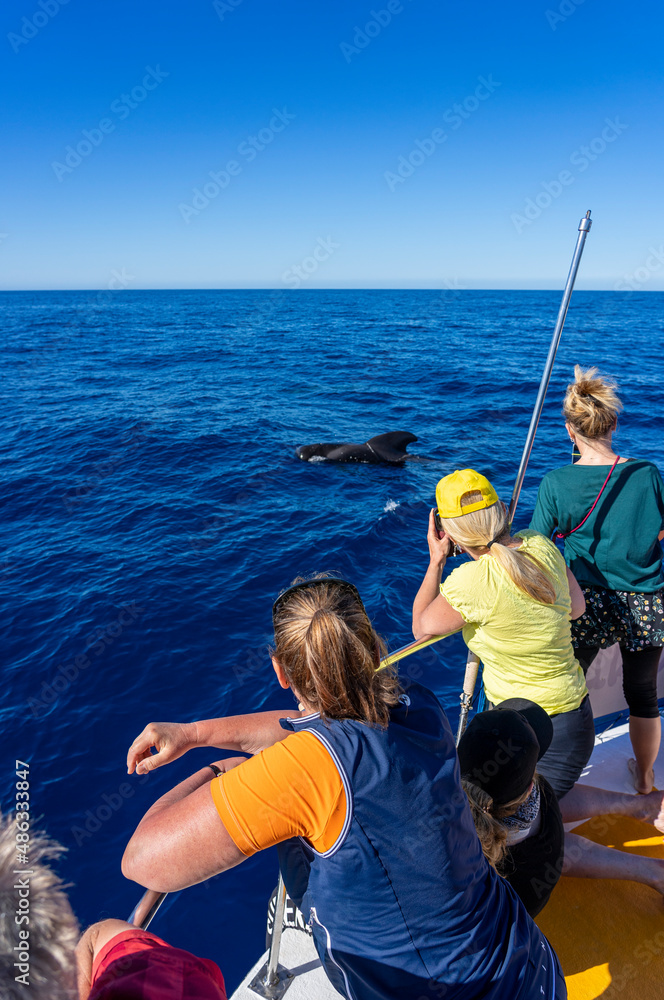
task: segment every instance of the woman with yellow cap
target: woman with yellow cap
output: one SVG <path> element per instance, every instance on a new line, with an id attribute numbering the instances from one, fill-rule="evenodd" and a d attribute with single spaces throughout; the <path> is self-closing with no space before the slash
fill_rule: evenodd
<path id="1" fill-rule="evenodd" d="M 559 798 L 572 788 L 588 760 L 594 745 L 593 718 L 583 672 L 576 660 L 571 642 L 570 619 L 579 617 L 586 609 L 582 591 L 553 542 L 530 529 L 511 536 L 505 506 L 486 477 L 468 468 L 444 477 L 436 487 L 440 534 L 431 511 L 428 535 L 430 564 L 413 606 L 413 631 L 416 638 L 463 628 L 464 641 L 480 658 L 484 667 L 484 686 L 489 703 L 498 704 L 510 698 L 523 697 L 539 704 L 553 719 L 554 735 L 550 748 L 540 762 L 540 772 L 549 780 Z M 453 571 L 442 584 L 441 580 L 452 542 L 472 558 Z"/>
<path id="2" fill-rule="evenodd" d="M 583 672 L 572 651 L 570 620 L 584 614 L 585 602 L 582 591 L 553 542 L 531 529 L 510 535 L 507 512 L 487 478 L 468 468 L 445 477 L 437 484 L 438 530 L 433 509 L 430 513 L 428 536 L 430 564 L 413 606 L 413 631 L 416 637 L 462 629 L 465 642 L 484 662 L 484 688 L 491 708 L 515 697 L 538 703 L 552 719 L 553 739 L 538 764 L 538 771 L 552 787 L 560 803 L 563 821 L 570 822 L 601 814 L 622 814 L 644 819 L 664 833 L 664 800 L 661 792 L 630 796 L 576 783 L 594 747 L 593 717 Z M 565 871 L 572 876 L 628 879 L 644 882 L 664 895 L 664 863 L 655 859 L 641 859 L 597 845 L 574 834 L 565 834 Z M 444 567 L 453 543 L 471 557 L 441 583 Z"/>

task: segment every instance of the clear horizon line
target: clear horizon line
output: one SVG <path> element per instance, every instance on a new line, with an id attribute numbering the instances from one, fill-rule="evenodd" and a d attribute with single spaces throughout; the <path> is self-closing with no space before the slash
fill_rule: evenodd
<path id="1" fill-rule="evenodd" d="M 276 292 L 295 295 L 309 292 L 360 291 L 427 291 L 454 294 L 483 291 L 513 291 L 532 292 L 545 291 L 563 291 L 564 283 L 554 285 L 553 281 L 548 285 L 537 286 L 479 285 L 471 287 L 442 287 L 433 285 L 346 285 L 301 287 L 296 289 L 277 286 L 232 285 L 226 286 L 142 286 L 120 289 L 115 289 L 92 287 L 83 288 L 65 287 L 24 287 L 0 288 L 0 293 L 32 293 L 69 292 L 103 294 L 112 297 L 120 294 L 149 291 L 172 292 L 197 291 L 234 292 Z M 623 294 L 632 292 L 655 293 L 664 293 L 664 289 L 650 287 L 634 288 L 580 287 L 576 286 L 575 292 L 601 292 Z"/>

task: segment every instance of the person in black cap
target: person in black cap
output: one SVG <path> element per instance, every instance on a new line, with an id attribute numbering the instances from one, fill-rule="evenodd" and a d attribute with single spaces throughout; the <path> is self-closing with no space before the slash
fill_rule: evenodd
<path id="1" fill-rule="evenodd" d="M 561 874 L 592 878 L 608 878 L 642 882 L 664 895 L 664 860 L 622 852 L 571 832 L 565 833 L 559 804 L 551 785 L 536 770 L 537 762 L 545 753 L 552 739 L 553 727 L 549 716 L 540 706 L 528 700 L 516 698 L 500 703 L 492 710 L 477 714 L 468 726 L 458 746 L 462 783 L 468 797 L 479 838 L 486 858 L 513 887 L 531 916 L 538 914 L 546 904 Z M 585 810 L 577 817 L 565 814 L 565 821 L 612 813 L 635 815 L 631 804 L 638 796 L 627 796 L 579 785 L 590 793 Z M 645 811 L 639 818 L 653 821 Z M 660 815 L 656 828 L 661 830 Z"/>
<path id="2" fill-rule="evenodd" d="M 546 904 L 561 874 L 564 856 L 564 832 L 562 819 L 556 796 L 550 784 L 536 772 L 537 763 L 546 751 L 552 739 L 553 728 L 549 715 L 538 705 L 524 699 L 511 699 L 500 704 L 497 711 L 484 712 L 475 716 L 467 728 L 458 746 L 462 780 L 485 854 L 489 860 L 514 888 L 531 916 L 537 915 Z"/>

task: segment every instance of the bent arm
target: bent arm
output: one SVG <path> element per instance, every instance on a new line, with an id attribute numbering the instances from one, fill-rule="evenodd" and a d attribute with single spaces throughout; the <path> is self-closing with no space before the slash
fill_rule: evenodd
<path id="1" fill-rule="evenodd" d="M 571 600 L 571 611 L 570 616 L 573 621 L 584 614 L 586 606 L 585 598 L 580 586 L 570 569 L 566 566 L 566 572 L 569 588 Z"/>
<path id="2" fill-rule="evenodd" d="M 149 723 L 129 748 L 127 759 L 128 773 L 145 773 L 177 759 L 190 749 L 201 747 L 209 747 L 254 755 L 286 737 L 287 733 L 280 725 L 279 719 L 300 717 L 303 713 L 297 710 L 278 710 L 224 718 L 209 719 L 185 724 L 173 723 Z M 154 756 L 151 752 L 152 746 L 158 751 Z"/>
<path id="3" fill-rule="evenodd" d="M 440 593 L 440 585 L 451 541 L 445 533 L 441 538 L 435 528 L 434 512 L 430 511 L 427 539 L 429 545 L 430 561 L 424 578 L 413 603 L 412 624 L 413 635 L 417 641 L 427 635 L 443 634 L 460 629 L 465 623 L 460 614 L 454 610 Z"/>
<path id="4" fill-rule="evenodd" d="M 214 776 L 212 770 L 206 767 L 195 773 L 159 799 L 143 817 L 128 844 L 122 860 L 122 873 L 146 888 L 161 892 L 177 891 L 202 881 L 239 864 L 246 858 L 235 844 L 226 829 L 214 804 L 209 785 Z M 226 767 L 230 762 L 218 762 Z"/>
<path id="5" fill-rule="evenodd" d="M 284 718 L 296 718 L 302 716 L 303 712 L 293 709 L 261 712 L 245 715 L 199 721 L 193 724 L 196 728 L 196 746 L 229 750 L 254 755 L 287 737 L 288 731 L 281 727 L 280 720 Z"/>
<path id="6" fill-rule="evenodd" d="M 127 930 L 138 930 L 135 926 L 125 921 L 112 918 L 109 918 L 89 926 L 81 937 L 76 947 L 75 953 L 78 991 L 78 1000 L 87 1000 L 92 987 L 92 971 L 95 958 L 106 944 L 115 936 Z"/>
<path id="7" fill-rule="evenodd" d="M 425 607 L 416 611 L 416 603 L 413 609 L 413 633 L 416 640 L 428 635 L 444 635 L 461 629 L 466 623 L 460 613 L 453 608 L 439 591 L 436 597 Z"/>

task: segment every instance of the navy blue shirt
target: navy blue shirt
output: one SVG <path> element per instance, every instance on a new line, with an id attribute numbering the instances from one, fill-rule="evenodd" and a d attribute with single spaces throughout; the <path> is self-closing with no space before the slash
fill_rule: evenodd
<path id="1" fill-rule="evenodd" d="M 340 772 L 346 792 L 347 817 L 336 843 L 323 854 L 300 838 L 279 844 L 280 863 L 288 892 L 312 927 L 315 944 L 334 988 L 351 1000 L 529 1000 L 565 996 L 556 957 L 510 886 L 485 861 L 461 783 L 454 741 L 446 716 L 433 693 L 415 683 L 409 684 L 386 729 L 352 720 L 323 720 L 317 715 L 282 721 L 284 729 L 309 731 L 325 745 Z"/>

